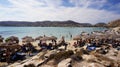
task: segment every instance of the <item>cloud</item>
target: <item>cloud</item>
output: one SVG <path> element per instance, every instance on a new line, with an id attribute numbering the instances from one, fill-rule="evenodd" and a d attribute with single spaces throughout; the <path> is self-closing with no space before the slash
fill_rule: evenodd
<path id="1" fill-rule="evenodd" d="M 62 0 L 54 0 L 56 1 L 52 0 L 8 0 L 9 2 L 13 4 L 13 6 L 20 7 L 25 7 L 23 8 L 27 7 L 25 8 L 32 7 L 57 7 L 62 5 Z"/>
<path id="2" fill-rule="evenodd" d="M 52 0 L 39 0 L 40 2 L 44 2 L 44 5 L 50 7 L 58 7 L 62 5 L 63 0 L 54 0 L 56 1 Z"/>
<path id="3" fill-rule="evenodd" d="M 3 20 L 11 20 L 28 21 L 39 21 L 50 20 L 55 21 L 59 20 L 57 21 L 71 20 L 81 23 L 93 23 L 102 22 L 106 22 L 120 18 L 120 14 L 118 14 L 114 12 L 105 10 L 106 9 L 99 10 L 101 9 L 88 8 L 94 5 L 98 5 L 99 2 L 100 4 L 100 5 L 96 7 L 99 8 L 103 7 L 103 5 L 108 1 L 106 0 L 69 0 L 70 3 L 76 5 L 73 7 L 67 7 L 62 5 L 62 2 L 63 4 L 64 0 L 55 0 L 57 1 L 51 0 L 8 0 L 12 5 L 10 7 L 6 7 L 0 6 L 0 10 L 1 10 L 0 14 L 0 18 L 1 22 Z"/>
<path id="4" fill-rule="evenodd" d="M 107 2 L 107 0 L 71 0 L 69 1 L 75 5 L 75 6 L 80 7 L 80 6 L 86 8 L 93 6 L 99 8 L 103 7 Z"/>

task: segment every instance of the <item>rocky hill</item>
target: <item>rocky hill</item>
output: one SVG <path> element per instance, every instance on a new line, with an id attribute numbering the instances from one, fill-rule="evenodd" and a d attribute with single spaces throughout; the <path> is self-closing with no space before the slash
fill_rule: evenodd
<path id="1" fill-rule="evenodd" d="M 35 22 L 21 21 L 2 21 L 0 22 L 0 26 L 16 26 L 19 27 L 17 26 L 22 27 L 26 26 L 33 27 L 89 27 L 93 26 L 89 23 L 79 23 L 69 20 L 67 21 L 39 21 Z"/>
<path id="2" fill-rule="evenodd" d="M 120 19 L 116 20 L 115 20 L 108 23 L 108 26 L 111 27 L 120 27 Z"/>
<path id="3" fill-rule="evenodd" d="M 93 26 L 97 27 L 106 27 L 108 25 L 106 23 L 100 22 L 102 23 L 98 23 Z"/>
<path id="4" fill-rule="evenodd" d="M 24 21 L 0 21 L 0 26 L 11 26 L 24 27 L 120 27 L 120 19 L 116 20 L 106 23 L 102 22 L 101 22 L 93 25 L 89 23 L 79 23 L 71 20 L 65 21 L 38 21 L 34 22 Z"/>

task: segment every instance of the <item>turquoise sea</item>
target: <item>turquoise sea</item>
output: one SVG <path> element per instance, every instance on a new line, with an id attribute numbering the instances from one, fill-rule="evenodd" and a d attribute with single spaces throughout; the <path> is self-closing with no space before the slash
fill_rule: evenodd
<path id="1" fill-rule="evenodd" d="M 65 40 L 69 40 L 72 38 L 70 36 L 72 35 L 73 36 L 77 35 L 84 31 L 85 32 L 92 33 L 90 32 L 97 31 L 102 31 L 107 30 L 107 28 L 101 27 L 0 27 L 0 35 L 1 35 L 5 38 L 11 36 L 16 36 L 20 38 L 18 39 L 20 39 L 25 36 L 32 36 L 34 38 L 38 36 L 44 36 L 42 35 L 51 36 L 55 36 L 59 38 L 61 38 L 61 36 L 63 36 L 67 39 Z"/>

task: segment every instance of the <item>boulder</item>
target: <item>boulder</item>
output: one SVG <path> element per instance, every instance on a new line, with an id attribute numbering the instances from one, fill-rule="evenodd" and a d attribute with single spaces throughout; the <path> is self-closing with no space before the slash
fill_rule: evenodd
<path id="1" fill-rule="evenodd" d="M 72 66 L 75 67 L 105 67 L 105 66 L 98 63 L 89 63 L 85 61 L 83 61 L 81 62 L 76 63 Z"/>
<path id="2" fill-rule="evenodd" d="M 62 60 L 59 64 L 58 62 L 58 67 L 68 67 L 69 64 L 70 66 L 71 58 L 67 58 L 69 59 Z"/>

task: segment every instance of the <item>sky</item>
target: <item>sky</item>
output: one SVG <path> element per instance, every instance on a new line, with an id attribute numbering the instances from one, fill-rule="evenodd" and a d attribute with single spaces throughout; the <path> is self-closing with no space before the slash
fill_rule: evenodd
<path id="1" fill-rule="evenodd" d="M 113 20 L 120 19 L 120 0 L 0 0 L 0 21 L 44 21 L 48 20 L 53 21 L 61 21 L 72 20 L 81 23 L 90 23 L 94 24 L 100 22 L 109 22 Z"/>

